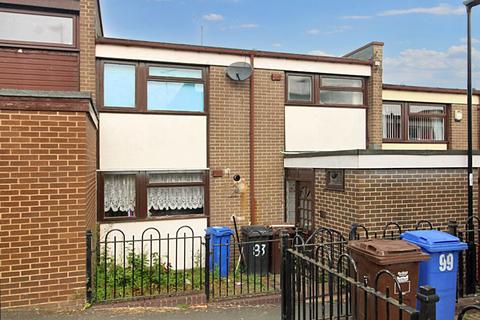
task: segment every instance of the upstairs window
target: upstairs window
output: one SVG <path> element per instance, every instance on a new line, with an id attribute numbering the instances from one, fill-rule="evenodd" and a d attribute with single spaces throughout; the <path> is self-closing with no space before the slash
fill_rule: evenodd
<path id="1" fill-rule="evenodd" d="M 47 13 L 4 9 L 0 9 L 0 41 L 5 43 L 34 45 L 60 47 L 76 47 L 76 16 L 67 14 Z"/>
<path id="2" fill-rule="evenodd" d="M 383 120 L 383 138 L 385 142 L 446 142 L 445 126 L 447 113 L 445 105 L 424 104 L 410 103 L 393 103 L 387 102 L 383 104 L 382 118 Z"/>
<path id="3" fill-rule="evenodd" d="M 293 101 L 303 101 L 312 102 L 312 90 L 313 82 L 312 76 L 292 75 L 288 75 L 288 100 Z"/>
<path id="4" fill-rule="evenodd" d="M 156 65 L 139 62 L 119 61 L 99 61 L 99 68 L 102 72 L 100 86 L 104 98 L 100 97 L 100 108 L 104 111 L 137 112 L 166 113 L 175 113 L 182 114 L 187 113 L 204 114 L 206 108 L 205 77 L 205 68 L 196 67 Z"/>
<path id="5" fill-rule="evenodd" d="M 350 106 L 354 107 L 361 106 L 365 106 L 365 86 L 363 78 L 351 77 L 319 75 L 292 74 L 287 74 L 287 103 L 292 104 L 305 104 L 312 105 L 312 104 L 324 106 Z"/>
<path id="6" fill-rule="evenodd" d="M 356 78 L 349 78 L 326 76 L 320 76 L 319 100 L 321 105 L 343 105 L 364 106 L 363 81 L 364 80 Z"/>
<path id="7" fill-rule="evenodd" d="M 204 112 L 204 93 L 203 74 L 201 69 L 189 68 L 165 67 L 149 67 L 147 86 L 147 110 L 181 111 Z"/>
<path id="8" fill-rule="evenodd" d="M 122 64 L 104 63 L 104 80 L 103 87 L 104 107 L 112 107 L 133 108 L 135 107 L 136 85 L 136 65 Z"/>

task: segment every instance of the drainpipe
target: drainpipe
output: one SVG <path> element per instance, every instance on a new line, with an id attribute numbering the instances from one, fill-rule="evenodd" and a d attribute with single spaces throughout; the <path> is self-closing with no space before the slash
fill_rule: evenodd
<path id="1" fill-rule="evenodd" d="M 255 163 L 254 165 L 255 157 L 255 136 L 254 132 L 255 122 L 255 117 L 254 80 L 255 76 L 254 71 L 254 56 L 253 53 L 250 57 L 250 62 L 252 69 L 252 74 L 250 78 L 250 99 L 249 103 L 250 107 L 249 114 L 249 140 L 250 162 L 250 173 L 249 171 L 250 178 L 250 224 L 254 226 L 257 222 L 256 208 L 255 193 Z"/>

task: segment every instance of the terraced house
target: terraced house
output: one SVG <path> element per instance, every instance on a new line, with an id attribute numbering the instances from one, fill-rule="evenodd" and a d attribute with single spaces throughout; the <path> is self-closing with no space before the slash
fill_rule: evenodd
<path id="1" fill-rule="evenodd" d="M 94 0 L 2 0 L 0 4 L 0 258 L 1 300 L 3 308 L 41 306 L 70 308 L 84 305 L 87 277 L 85 231 L 92 231 L 94 240 L 101 239 L 111 230 L 120 229 L 127 238 L 140 238 L 145 229 L 152 228 L 165 235 L 187 225 L 195 235 L 203 235 L 207 226 L 232 226 L 231 216 L 235 216 L 240 225 L 292 223 L 308 233 L 320 226 L 329 226 L 346 232 L 352 223 L 361 223 L 375 229 L 393 220 L 409 225 L 421 219 L 428 219 L 445 226 L 449 219 L 461 219 L 466 213 L 466 95 L 464 90 L 416 87 L 383 83 L 383 42 L 373 42 L 342 57 L 330 57 L 107 38 L 103 36 L 98 3 Z M 479 149 L 478 108 L 480 94 L 476 91 L 474 99 L 474 147 Z M 245 79 L 228 76 L 239 62 L 252 73 Z M 475 170 L 475 206 L 478 202 L 478 176 Z M 478 169 L 479 159 L 475 155 L 474 166 Z"/>

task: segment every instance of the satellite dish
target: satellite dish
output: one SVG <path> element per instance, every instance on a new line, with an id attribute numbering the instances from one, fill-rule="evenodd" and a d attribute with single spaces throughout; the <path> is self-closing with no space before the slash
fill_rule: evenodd
<path id="1" fill-rule="evenodd" d="M 245 62 L 236 62 L 227 67 L 227 74 L 229 78 L 235 81 L 243 81 L 247 79 L 251 76 L 252 72 L 252 68 L 250 64 Z"/>

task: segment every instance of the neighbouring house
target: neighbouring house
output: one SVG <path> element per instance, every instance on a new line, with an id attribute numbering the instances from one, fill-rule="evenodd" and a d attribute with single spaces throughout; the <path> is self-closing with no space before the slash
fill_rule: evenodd
<path id="1" fill-rule="evenodd" d="M 418 87 L 383 84 L 383 42 L 373 42 L 343 57 L 331 57 L 108 38 L 103 37 L 99 7 L 95 0 L 59 0 L 45 1 L 11 0 L 0 2 L 0 205 L 2 209 L 0 229 L 0 271 L 2 308 L 35 306 L 74 307 L 84 303 L 86 277 L 85 232 L 91 230 L 95 239 L 102 239 L 109 231 L 120 229 L 126 237 L 140 239 L 147 228 L 154 228 L 162 234 L 171 234 L 184 225 L 196 235 L 203 235 L 207 226 L 232 226 L 231 216 L 235 216 L 240 225 L 292 223 L 308 233 L 321 226 L 333 227 L 345 233 L 354 222 L 377 230 L 390 221 L 398 221 L 408 226 L 424 218 L 444 226 L 450 218 L 462 221 L 466 211 L 466 95 L 464 90 Z M 249 63 L 253 74 L 246 80 L 230 79 L 226 69 L 235 62 Z M 474 99 L 474 147 L 479 150 L 478 106 L 480 94 L 476 91 Z M 34 28 L 20 28 L 26 18 L 44 33 L 37 33 Z M 478 204 L 478 183 L 476 179 L 475 208 Z M 473 165 L 478 168 L 480 164 L 476 154 Z"/>
<path id="2" fill-rule="evenodd" d="M 42 305 L 57 308 L 78 308 L 85 304 L 85 230 L 96 228 L 96 177 L 98 116 L 94 100 L 96 83 L 95 76 L 95 24 L 97 4 L 95 0 L 65 0 L 43 1 L 1 0 L 0 5 L 0 235 L 0 290 L 1 308 L 28 307 Z"/>

